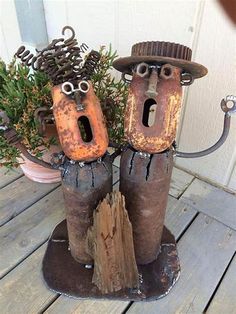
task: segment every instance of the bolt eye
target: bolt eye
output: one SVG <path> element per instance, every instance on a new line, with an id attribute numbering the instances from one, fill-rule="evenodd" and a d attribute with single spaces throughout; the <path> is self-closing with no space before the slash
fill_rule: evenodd
<path id="1" fill-rule="evenodd" d="M 148 73 L 149 75 L 149 65 L 145 63 L 141 63 L 137 65 L 136 72 L 140 77 L 145 77 Z"/>
<path id="2" fill-rule="evenodd" d="M 171 65 L 167 64 L 165 65 L 164 65 L 161 67 L 160 76 L 162 79 L 167 79 L 172 78 L 173 74 L 173 67 Z"/>

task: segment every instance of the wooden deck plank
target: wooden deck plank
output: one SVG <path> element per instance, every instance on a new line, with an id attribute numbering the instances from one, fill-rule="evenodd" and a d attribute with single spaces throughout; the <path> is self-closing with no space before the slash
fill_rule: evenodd
<path id="1" fill-rule="evenodd" d="M 113 184 L 115 184 L 119 179 L 119 170 L 120 172 L 119 168 L 113 165 L 112 170 L 113 168 Z"/>
<path id="2" fill-rule="evenodd" d="M 147 303 L 134 303 L 127 312 L 128 314 L 149 313 L 147 314 L 158 313 L 167 314 L 174 313 L 202 313 L 206 306 L 232 256 L 233 256 L 236 244 L 236 232 L 212 218 L 200 213 L 178 243 L 178 249 L 182 271 L 178 281 L 170 294 L 160 300 Z"/>
<path id="3" fill-rule="evenodd" d="M 45 184 L 33 182 L 24 176 L 18 179 L 12 183 L 1 189 L 0 198 L 0 226 L 10 220 L 40 199 L 45 195 L 54 189 L 59 185 L 58 183 L 50 184 Z"/>
<path id="4" fill-rule="evenodd" d="M 41 270 L 42 259 L 46 248 L 46 244 L 45 244 L 37 250 L 28 258 L 17 267 L 0 281 L 0 309 L 2 309 L 4 314 L 15 314 L 38 313 L 40 309 L 44 309 L 48 303 L 52 301 L 56 294 L 48 289 L 43 281 Z"/>
<path id="5" fill-rule="evenodd" d="M 47 314 L 60 313 L 68 313 L 72 314 L 87 313 L 101 313 L 105 314 L 112 313 L 121 313 L 127 306 L 130 302 L 112 301 L 108 301 L 80 300 L 70 299 L 61 295 L 48 309 L 46 312 Z M 173 197 L 169 196 L 168 203 L 166 218 L 166 224 L 177 238 L 183 231 L 196 214 L 196 211 L 187 206 L 183 203 L 177 200 Z"/>
<path id="6" fill-rule="evenodd" d="M 16 168 L 12 170 L 8 171 L 5 167 L 1 168 L 0 169 L 0 189 L 14 181 L 22 176 L 23 176 L 23 174 L 20 168 Z"/>
<path id="7" fill-rule="evenodd" d="M 209 314 L 216 314 L 229 313 L 231 314 L 236 313 L 236 298 L 235 294 L 236 280 L 236 256 L 235 256 L 230 265 L 213 299 L 211 302 L 209 307 L 206 313 Z"/>
<path id="8" fill-rule="evenodd" d="M 43 313 L 48 314 L 57 314 L 61 313 L 66 314 L 70 313 L 71 314 L 108 314 L 121 314 L 129 304 L 129 301 L 116 301 L 106 300 L 108 301 L 102 300 L 78 300 L 64 296 L 61 296 Z"/>
<path id="9" fill-rule="evenodd" d="M 186 172 L 175 167 L 173 169 L 171 180 L 170 189 L 169 194 L 177 198 L 184 192 L 194 179 L 194 176 Z"/>
<path id="10" fill-rule="evenodd" d="M 195 179 L 182 196 L 181 200 L 200 211 L 208 215 L 225 224 L 235 230 L 236 230 L 236 195 L 231 194 L 219 188 L 213 186 L 205 182 L 198 179 Z"/>
<path id="11" fill-rule="evenodd" d="M 0 278 L 12 269 L 12 268 L 29 255 L 38 247 L 47 240 L 56 224 L 65 218 L 64 203 L 61 188 L 59 187 L 26 210 L 26 211 L 0 228 Z"/>

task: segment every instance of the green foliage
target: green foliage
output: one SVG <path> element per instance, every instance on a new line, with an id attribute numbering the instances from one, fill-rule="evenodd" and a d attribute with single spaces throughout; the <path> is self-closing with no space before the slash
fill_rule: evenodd
<path id="1" fill-rule="evenodd" d="M 93 83 L 96 94 L 100 101 L 101 105 L 106 121 L 110 141 L 116 143 L 121 144 L 125 141 L 124 138 L 124 113 L 125 105 L 127 100 L 128 92 L 128 86 L 121 80 L 116 80 L 113 76 L 111 72 L 113 62 L 117 56 L 116 52 L 112 52 L 111 45 L 107 51 L 106 51 L 105 47 L 100 48 L 101 58 L 94 74 L 91 79 Z"/>
<path id="2" fill-rule="evenodd" d="M 44 106 L 51 106 L 52 102 L 50 92 L 50 83 L 44 74 L 37 71 L 31 74 L 28 67 L 17 63 L 14 59 L 7 68 L 3 61 L 0 61 L 0 109 L 6 112 L 10 120 L 10 126 L 14 127 L 19 135 L 22 137 L 22 141 L 31 152 L 36 156 L 40 156 L 40 146 L 49 147 L 53 139 L 45 138 L 38 133 L 38 129 L 34 117 L 34 113 L 37 108 Z M 2 130 L 0 136 L 0 164 L 9 167 L 17 166 L 17 160 L 16 158 L 20 156 L 20 152 L 8 144 L 2 135 Z"/>

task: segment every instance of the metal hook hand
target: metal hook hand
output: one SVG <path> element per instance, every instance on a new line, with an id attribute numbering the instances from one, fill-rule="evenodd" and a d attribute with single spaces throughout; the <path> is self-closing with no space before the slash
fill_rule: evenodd
<path id="1" fill-rule="evenodd" d="M 6 140 L 8 144 L 20 150 L 23 155 L 28 159 L 31 161 L 36 163 L 44 167 L 55 170 L 57 169 L 53 169 L 52 165 L 36 157 L 31 155 L 28 151 L 25 145 L 21 142 L 22 140 L 20 136 L 19 136 L 14 128 L 9 127 L 9 124 L 10 120 L 6 113 L 4 111 L 0 111 L 0 119 L 2 120 L 0 124 L 0 130 L 4 130 L 3 136 Z"/>
<path id="2" fill-rule="evenodd" d="M 223 112 L 225 112 L 224 118 L 224 122 L 223 131 L 221 136 L 219 140 L 212 146 L 207 149 L 203 150 L 204 151 L 190 153 L 175 151 L 175 156 L 183 158 L 193 158 L 202 157 L 207 155 L 213 152 L 219 148 L 226 140 L 229 133 L 231 116 L 232 114 L 236 113 L 236 96 L 230 95 L 223 99 L 222 98 L 221 104 L 221 108 Z M 233 106 L 228 108 L 227 103 L 229 102 L 233 102 Z"/>

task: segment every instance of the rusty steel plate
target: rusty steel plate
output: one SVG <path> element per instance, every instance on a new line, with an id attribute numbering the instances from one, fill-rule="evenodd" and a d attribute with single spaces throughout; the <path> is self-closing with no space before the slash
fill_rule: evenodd
<path id="1" fill-rule="evenodd" d="M 138 266 L 140 281 L 140 285 L 139 289 L 125 289 L 112 293 L 106 294 L 102 294 L 92 282 L 93 269 L 87 269 L 84 265 L 77 262 L 73 259 L 68 248 L 68 239 L 66 223 L 65 220 L 56 226 L 49 240 L 48 246 L 43 261 L 42 271 L 44 279 L 48 287 L 54 291 L 69 296 L 80 298 L 89 298 L 138 301 L 145 300 L 156 300 L 168 294 L 170 290 L 178 279 L 180 272 L 180 266 L 174 237 L 167 228 L 164 228 L 161 247 L 161 251 L 156 260 L 150 264 Z"/>

